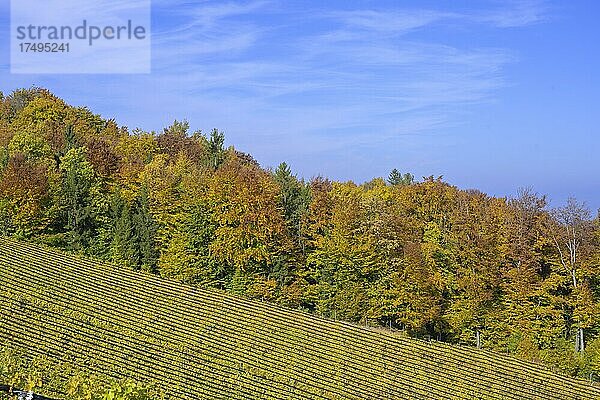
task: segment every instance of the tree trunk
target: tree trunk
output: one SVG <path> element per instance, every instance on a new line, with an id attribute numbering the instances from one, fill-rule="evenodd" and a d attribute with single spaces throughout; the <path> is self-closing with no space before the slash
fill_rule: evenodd
<path id="1" fill-rule="evenodd" d="M 575 348 L 576 352 L 583 352 L 585 349 L 584 328 L 578 328 L 576 333 Z"/>

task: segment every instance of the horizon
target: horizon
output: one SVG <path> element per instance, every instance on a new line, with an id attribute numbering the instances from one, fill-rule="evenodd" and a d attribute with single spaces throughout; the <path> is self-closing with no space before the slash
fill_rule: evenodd
<path id="1" fill-rule="evenodd" d="M 600 118 L 592 109 L 600 94 L 594 74 L 600 65 L 594 38 L 599 34 L 593 18 L 600 7 L 591 1 L 563 3 L 549 1 L 481 2 L 474 6 L 467 1 L 441 6 L 433 2 L 366 2 L 350 6 L 338 0 L 324 5 L 300 1 L 279 4 L 269 1 L 221 2 L 154 1 L 152 20 L 152 73 L 135 75 L 11 74 L 8 62 L 0 64 L 1 91 L 7 94 L 20 87 L 41 86 L 75 106 L 86 106 L 103 117 L 132 128 L 159 132 L 175 120 L 189 120 L 191 131 L 217 128 L 225 132 L 228 144 L 253 155 L 264 167 L 274 167 L 284 161 L 302 178 L 321 175 L 336 180 L 360 183 L 388 175 L 393 168 L 420 176 L 443 176 L 445 181 L 464 189 L 473 188 L 497 197 L 511 197 L 523 186 L 549 197 L 551 208 L 564 203 L 569 196 L 585 202 L 594 214 L 600 207 L 599 167 L 593 155 L 600 142 L 594 131 Z M 8 38 L 9 0 L 0 1 L 3 35 Z M 2 41 L 1 52 L 8 61 L 9 45 Z"/>

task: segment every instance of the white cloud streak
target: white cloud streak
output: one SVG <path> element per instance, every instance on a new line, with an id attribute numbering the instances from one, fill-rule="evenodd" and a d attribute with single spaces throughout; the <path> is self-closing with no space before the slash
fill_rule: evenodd
<path id="1" fill-rule="evenodd" d="M 549 19 L 549 8 L 545 2 L 541 0 L 514 0 L 510 1 L 502 2 L 502 6 L 495 10 L 477 16 L 477 19 L 485 23 L 490 23 L 499 28 L 507 28 L 522 27 L 544 22 Z"/>
<path id="2" fill-rule="evenodd" d="M 457 124 L 455 115 L 462 115 L 465 106 L 493 100 L 496 91 L 507 84 L 502 69 L 517 58 L 510 49 L 485 47 L 452 46 L 431 38 L 425 39 L 414 33 L 463 26 L 493 25 L 498 29 L 540 23 L 548 17 L 543 3 L 532 1 L 515 2 L 483 11 L 392 10 L 362 9 L 314 14 L 307 10 L 300 17 L 280 14 L 282 22 L 266 26 L 261 18 L 282 11 L 270 2 L 202 2 L 154 0 L 155 12 L 169 14 L 170 23 L 153 25 L 153 75 L 103 80 L 108 102 L 118 109 L 116 117 L 147 129 L 157 129 L 177 118 L 188 118 L 193 126 L 207 129 L 217 126 L 226 130 L 231 142 L 255 154 L 263 162 L 273 165 L 277 158 L 313 158 L 329 152 L 354 154 L 356 147 L 382 145 L 380 152 L 397 151 L 389 147 L 391 141 L 401 140 L 407 149 L 418 145 L 416 138 Z M 73 80 L 73 89 L 84 99 L 98 94 L 93 89 Z M 313 175 L 308 165 L 302 173 Z"/>

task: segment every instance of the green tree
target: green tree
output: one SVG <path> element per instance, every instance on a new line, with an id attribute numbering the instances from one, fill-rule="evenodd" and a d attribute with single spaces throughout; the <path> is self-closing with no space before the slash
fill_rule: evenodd
<path id="1" fill-rule="evenodd" d="M 139 241 L 131 213 L 131 208 L 118 192 L 113 197 L 111 207 L 112 227 L 113 225 L 111 249 L 110 253 L 111 258 L 115 263 L 135 269 L 139 269 L 140 259 L 140 254 Z"/>
<path id="2" fill-rule="evenodd" d="M 91 244 L 96 226 L 95 221 L 96 213 L 93 202 L 93 197 L 98 191 L 98 184 L 92 165 L 87 161 L 85 147 L 70 149 L 60 160 L 60 169 L 62 177 L 62 190 L 60 194 L 60 201 L 67 230 L 69 247 L 75 250 L 82 250 Z"/>
<path id="3" fill-rule="evenodd" d="M 224 146 L 225 137 L 223 131 L 218 131 L 216 128 L 212 130 L 208 139 L 208 147 L 209 167 L 215 170 L 224 162 L 226 156 L 226 152 Z"/>
<path id="4" fill-rule="evenodd" d="M 309 189 L 303 182 L 298 180 L 296 176 L 292 174 L 290 167 L 283 161 L 274 172 L 275 179 L 281 189 L 279 197 L 279 201 L 283 209 L 286 222 L 289 230 L 298 243 L 300 236 L 301 222 L 303 217 L 308 210 L 308 206 L 310 202 L 310 193 Z"/>
<path id="5" fill-rule="evenodd" d="M 401 174 L 398 170 L 394 168 L 390 173 L 388 177 L 388 183 L 394 186 L 399 185 L 403 186 L 408 185 L 410 185 L 414 183 L 414 177 L 413 175 L 409 173 Z"/>
<path id="6" fill-rule="evenodd" d="M 141 192 L 135 202 L 135 208 L 132 220 L 134 229 L 136 233 L 137 243 L 139 251 L 139 265 L 142 270 L 150 272 L 156 272 L 157 268 L 158 254 L 156 247 L 157 226 L 149 210 L 149 203 L 147 187 L 142 185 Z"/>

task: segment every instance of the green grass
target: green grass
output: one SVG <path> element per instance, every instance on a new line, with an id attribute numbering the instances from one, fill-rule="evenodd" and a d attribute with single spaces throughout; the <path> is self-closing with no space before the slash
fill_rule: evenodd
<path id="1" fill-rule="evenodd" d="M 488 351 L 408 338 L 396 333 L 337 322 L 259 302 L 246 300 L 217 291 L 203 290 L 161 278 L 83 259 L 30 244 L 0 239 L 0 343 L 5 342 L 31 356 L 44 355 L 89 371 L 120 378 L 127 377 L 140 381 L 154 381 L 177 398 L 202 399 L 567 399 L 600 399 L 600 387 L 590 385 L 584 381 L 556 375 L 539 365 Z"/>

